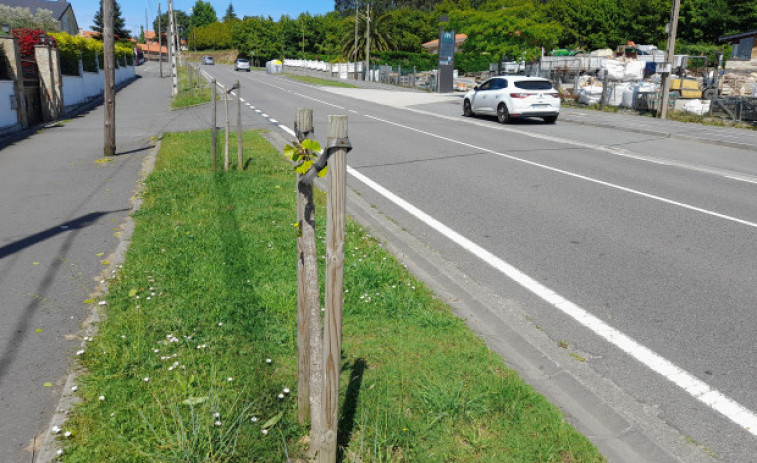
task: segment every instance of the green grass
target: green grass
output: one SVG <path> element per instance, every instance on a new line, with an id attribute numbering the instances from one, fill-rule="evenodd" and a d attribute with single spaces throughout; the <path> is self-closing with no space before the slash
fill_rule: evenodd
<path id="1" fill-rule="evenodd" d="M 134 216 L 136 227 L 123 267 L 110 282 L 105 318 L 96 337 L 79 358 L 87 371 L 78 381 L 81 400 L 64 428 L 74 434 L 63 442 L 66 462 L 118 461 L 273 462 L 306 457 L 305 428 L 297 423 L 295 178 L 291 166 L 257 132 L 244 133 L 246 171 L 210 172 L 209 131 L 165 135 L 154 171 L 147 180 L 143 206 Z M 405 461 L 434 462 L 604 462 L 592 444 L 565 422 L 560 412 L 521 380 L 439 300 L 354 222 L 348 220 L 345 271 L 345 301 L 339 437 L 343 461 L 374 462 Z M 322 195 L 317 196 L 319 256 L 323 255 L 325 205 Z M 264 436 L 261 426 L 272 418 L 275 422 Z M 277 398 L 285 387 L 292 391 L 282 399 Z"/>
<path id="2" fill-rule="evenodd" d="M 289 74 L 285 74 L 288 78 L 306 83 L 317 85 L 333 87 L 350 88 L 360 88 L 352 84 L 345 82 L 337 81 L 315 77 L 308 76 L 304 76 Z"/>
<path id="3" fill-rule="evenodd" d="M 212 100 L 212 96 L 211 89 L 205 78 L 197 73 L 193 73 L 193 80 L 190 87 L 186 66 L 178 66 L 178 93 L 173 97 L 172 106 L 175 109 L 183 108 L 209 102 Z"/>

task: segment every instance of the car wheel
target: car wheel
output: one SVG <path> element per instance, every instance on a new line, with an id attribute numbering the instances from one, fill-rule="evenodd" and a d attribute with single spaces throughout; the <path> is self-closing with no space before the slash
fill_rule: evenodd
<path id="1" fill-rule="evenodd" d="M 465 101 L 464 99 L 463 110 L 463 115 L 466 117 L 471 117 L 475 115 L 473 111 L 472 110 L 470 101 L 466 99 Z"/>
<path id="2" fill-rule="evenodd" d="M 558 116 L 547 116 L 543 118 L 544 122 L 548 124 L 552 124 L 556 122 Z"/>
<path id="3" fill-rule="evenodd" d="M 509 112 L 505 103 L 500 103 L 500 104 L 497 109 L 497 118 L 499 122 L 503 124 L 508 123 L 509 123 L 511 119 L 510 116 Z"/>

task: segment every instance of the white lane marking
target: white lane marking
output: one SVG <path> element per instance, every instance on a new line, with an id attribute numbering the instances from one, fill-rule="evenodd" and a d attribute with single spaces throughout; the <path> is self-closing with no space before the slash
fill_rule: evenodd
<path id="1" fill-rule="evenodd" d="M 262 111 L 258 109 L 253 110 L 257 113 L 262 114 Z"/>
<path id="2" fill-rule="evenodd" d="M 278 124 L 280 122 L 272 118 L 269 118 L 269 121 L 274 124 Z"/>
<path id="3" fill-rule="evenodd" d="M 725 177 L 730 179 L 742 182 L 752 183 L 753 184 L 757 184 L 757 180 L 733 176 L 730 176 L 726 175 Z"/>
<path id="4" fill-rule="evenodd" d="M 266 114 L 264 113 L 261 113 L 261 116 L 266 118 L 270 117 Z"/>
<path id="5" fill-rule="evenodd" d="M 347 110 L 350 112 L 356 114 L 358 114 L 358 111 L 353 110 L 349 109 L 351 110 Z"/>
<path id="6" fill-rule="evenodd" d="M 558 173 L 629 193 L 658 201 L 722 219 L 755 228 L 757 228 L 757 223 L 712 211 L 644 192 L 568 171 L 520 158 L 500 152 L 471 144 L 447 137 L 401 124 L 369 115 L 364 116 L 375 120 L 446 141 L 484 152 L 488 153 Z"/>
<path id="7" fill-rule="evenodd" d="M 280 128 L 294 137 L 296 137 L 296 133 L 293 130 L 286 126 L 282 124 L 278 124 L 279 129 Z"/>
<path id="8" fill-rule="evenodd" d="M 458 233 L 354 169 L 348 166 L 348 173 L 424 223 L 482 260 L 503 274 L 604 339 L 676 385 L 701 402 L 720 413 L 752 434 L 757 436 L 757 416 L 753 412 L 714 389 L 696 377 L 631 338 L 511 265 Z"/>

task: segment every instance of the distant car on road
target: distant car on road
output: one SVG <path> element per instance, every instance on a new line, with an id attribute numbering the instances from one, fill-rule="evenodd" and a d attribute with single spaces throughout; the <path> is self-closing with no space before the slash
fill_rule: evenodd
<path id="1" fill-rule="evenodd" d="M 500 123 L 509 123 L 513 118 L 528 117 L 540 117 L 547 123 L 553 123 L 557 120 L 560 110 L 560 96 L 548 80 L 542 78 L 521 76 L 498 76 L 489 79 L 464 95 L 463 106 L 463 113 L 467 118 L 479 114 L 496 115 Z"/>
<path id="2" fill-rule="evenodd" d="M 211 56 L 203 56 L 202 59 L 202 64 L 205 65 L 214 65 L 214 58 Z"/>
<path id="3" fill-rule="evenodd" d="M 237 59 L 235 62 L 234 70 L 237 71 L 241 71 L 239 70 L 250 72 L 250 64 L 249 60 L 245 59 Z"/>

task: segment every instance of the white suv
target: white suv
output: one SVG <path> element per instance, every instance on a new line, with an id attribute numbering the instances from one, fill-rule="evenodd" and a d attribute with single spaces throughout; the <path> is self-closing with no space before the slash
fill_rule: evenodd
<path id="1" fill-rule="evenodd" d="M 250 65 L 249 60 L 245 59 L 238 59 L 235 61 L 235 65 L 234 70 L 237 71 L 241 70 L 245 71 L 250 72 Z"/>
<path id="2" fill-rule="evenodd" d="M 464 95 L 463 106 L 463 114 L 468 117 L 478 114 L 496 115 L 500 123 L 509 123 L 512 118 L 525 117 L 540 117 L 547 123 L 555 123 L 560 111 L 560 96 L 548 80 L 542 78 L 519 76 L 498 76 L 489 79 Z"/>

